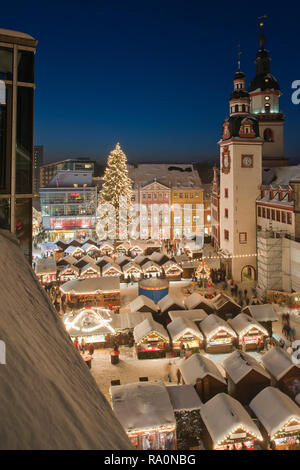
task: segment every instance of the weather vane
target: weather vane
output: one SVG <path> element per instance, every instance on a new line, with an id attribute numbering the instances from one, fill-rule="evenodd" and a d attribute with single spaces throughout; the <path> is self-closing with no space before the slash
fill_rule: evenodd
<path id="1" fill-rule="evenodd" d="M 264 19 L 268 18 L 267 17 L 267 16 L 266 14 L 262 15 L 264 16 L 258 17 L 258 20 L 260 20 L 260 26 L 263 27 L 264 25 Z"/>
<path id="2" fill-rule="evenodd" d="M 240 72 L 240 57 L 242 53 L 240 49 L 240 44 L 238 44 L 238 69 Z"/>

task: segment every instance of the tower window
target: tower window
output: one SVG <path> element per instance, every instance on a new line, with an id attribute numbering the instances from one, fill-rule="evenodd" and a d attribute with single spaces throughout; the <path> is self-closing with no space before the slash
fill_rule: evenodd
<path id="1" fill-rule="evenodd" d="M 229 240 L 229 231 L 228 230 L 224 230 L 224 238 L 225 240 Z"/>
<path id="2" fill-rule="evenodd" d="M 235 105 L 235 112 L 238 112 L 239 110 L 239 109 L 238 105 Z"/>
<path id="3" fill-rule="evenodd" d="M 273 139 L 273 133 L 271 129 L 267 128 L 266 130 L 265 128 L 264 135 L 264 141 L 267 142 L 271 142 L 275 141 Z"/>
<path id="4" fill-rule="evenodd" d="M 246 107 L 244 103 L 242 106 L 242 112 L 246 112 Z"/>
<path id="5" fill-rule="evenodd" d="M 265 105 L 265 111 L 266 113 L 270 113 L 270 105 L 271 104 L 267 103 Z"/>

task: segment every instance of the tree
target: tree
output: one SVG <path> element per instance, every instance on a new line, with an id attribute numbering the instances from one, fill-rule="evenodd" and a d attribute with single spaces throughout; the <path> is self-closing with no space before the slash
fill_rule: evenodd
<path id="1" fill-rule="evenodd" d="M 104 183 L 100 195 L 99 222 L 97 226 L 97 231 L 99 238 L 103 238 L 103 229 L 107 234 L 109 238 L 127 238 L 128 226 L 130 223 L 130 214 L 132 202 L 132 184 L 128 175 L 127 162 L 127 158 L 125 154 L 122 150 L 119 143 L 117 143 L 115 149 L 111 151 L 108 157 L 107 164 L 104 175 Z M 109 210 L 108 204 L 112 205 L 115 210 Z M 115 230 L 113 230 L 114 223 L 113 219 L 115 216 Z"/>

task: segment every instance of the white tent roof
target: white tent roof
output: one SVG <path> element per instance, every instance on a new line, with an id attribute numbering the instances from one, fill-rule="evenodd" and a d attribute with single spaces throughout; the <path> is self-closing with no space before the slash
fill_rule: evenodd
<path id="1" fill-rule="evenodd" d="M 178 307 L 179 310 L 181 308 L 184 309 L 184 305 L 174 300 L 172 296 L 169 294 L 167 294 L 167 295 L 158 301 L 158 305 L 160 308 L 161 312 L 164 312 L 169 308 L 174 305 Z"/>
<path id="2" fill-rule="evenodd" d="M 262 305 L 249 305 L 242 310 L 246 313 L 248 313 L 254 318 L 258 321 L 264 321 L 262 322 L 271 321 L 278 321 L 278 317 L 276 313 L 272 304 L 266 304 Z"/>
<path id="3" fill-rule="evenodd" d="M 218 368 L 214 362 L 205 356 L 198 353 L 195 353 L 190 357 L 182 362 L 179 366 L 180 371 L 185 383 L 195 385 L 198 379 L 202 379 L 207 376 L 213 377 L 220 382 L 226 384 L 226 380 L 221 374 Z"/>
<path id="4" fill-rule="evenodd" d="M 54 274 L 56 274 L 57 270 L 56 260 L 51 257 L 47 257 L 49 258 L 38 258 L 36 261 L 35 271 L 37 275 Z"/>
<path id="5" fill-rule="evenodd" d="M 151 311 L 157 312 L 158 308 L 154 302 L 154 301 L 143 295 L 140 295 L 129 304 L 130 311 L 133 312 L 137 312 L 143 307 L 148 307 L 150 312 Z"/>
<path id="6" fill-rule="evenodd" d="M 221 293 L 214 297 L 212 301 L 211 301 L 214 307 L 217 311 L 220 310 L 227 304 L 231 305 L 239 309 L 241 309 L 240 305 L 236 302 L 235 302 L 233 298 L 230 297 L 225 294 Z"/>
<path id="7" fill-rule="evenodd" d="M 249 354 L 246 353 L 239 350 L 236 350 L 229 355 L 223 362 L 223 366 L 228 375 L 230 376 L 234 383 L 238 383 L 249 373 L 253 370 L 267 378 L 271 380 L 269 373 L 265 370 L 259 362 Z"/>
<path id="8" fill-rule="evenodd" d="M 132 260 L 127 256 L 120 256 L 116 258 L 115 261 L 116 264 L 120 265 L 126 261 L 126 263 L 130 262 Z"/>
<path id="9" fill-rule="evenodd" d="M 74 280 L 69 281 L 60 286 L 60 290 L 64 293 L 72 294 L 77 295 L 92 294 L 97 294 L 103 292 L 120 292 L 120 282 L 119 277 L 112 277 L 109 276 L 105 277 L 90 278 L 81 280 L 80 279 Z"/>
<path id="10" fill-rule="evenodd" d="M 293 418 L 295 418 L 300 424 L 300 408 L 292 399 L 278 389 L 273 387 L 265 387 L 250 403 L 250 407 L 253 411 L 268 433 L 270 437 L 274 436 L 279 430 Z"/>
<path id="11" fill-rule="evenodd" d="M 168 426 L 175 427 L 176 423 L 175 417 L 168 393 L 164 384 L 158 380 L 151 382 L 144 382 L 130 383 L 125 385 L 113 386 L 110 389 L 112 400 L 112 407 L 119 421 L 127 432 L 156 429 Z"/>
<path id="12" fill-rule="evenodd" d="M 82 250 L 86 252 L 93 251 L 100 251 L 100 248 L 96 245 L 88 243 L 84 243 L 86 244 L 83 244 L 81 248 L 82 248 Z"/>
<path id="13" fill-rule="evenodd" d="M 171 260 L 169 260 L 162 264 L 162 268 L 167 272 L 170 268 L 174 268 L 175 267 L 178 271 L 183 272 L 183 269 L 178 264 Z"/>
<path id="14" fill-rule="evenodd" d="M 69 246 L 65 249 L 65 253 L 68 254 L 72 255 L 77 252 L 79 252 L 83 253 L 83 251 L 81 247 L 77 246 L 69 245 L 71 246 Z"/>
<path id="15" fill-rule="evenodd" d="M 108 263 L 104 266 L 103 266 L 102 270 L 102 274 L 104 274 L 111 269 L 117 270 L 116 271 L 120 274 L 122 274 L 122 270 L 118 264 L 111 262 L 113 263 Z"/>
<path id="16" fill-rule="evenodd" d="M 233 433 L 238 429 L 243 428 L 253 436 L 255 440 L 264 440 L 257 426 L 255 425 L 250 416 L 242 405 L 234 398 L 224 393 L 220 393 L 212 398 L 201 407 L 200 411 L 201 417 L 212 439 L 214 446 L 220 444 L 226 440 L 227 436 Z"/>
<path id="17" fill-rule="evenodd" d="M 127 312 L 129 313 L 118 314 L 118 316 L 120 320 L 120 328 L 121 330 L 132 329 L 148 317 L 151 321 L 153 319 L 151 313 L 149 312 Z"/>
<path id="18" fill-rule="evenodd" d="M 79 275 L 80 270 L 79 269 L 79 268 L 72 264 L 68 264 L 68 265 L 63 266 L 61 270 L 60 271 L 60 275 L 64 274 L 65 272 L 70 271 L 74 273 L 75 275 Z"/>
<path id="19" fill-rule="evenodd" d="M 160 336 L 168 342 L 169 342 L 169 337 L 167 332 L 163 326 L 157 322 L 150 318 L 147 318 L 134 327 L 134 333 L 133 331 L 135 342 L 138 343 L 144 339 L 145 337 L 154 332 Z"/>
<path id="20" fill-rule="evenodd" d="M 291 356 L 285 351 L 281 348 L 277 346 L 272 348 L 262 356 L 262 361 L 265 367 L 272 376 L 278 381 L 292 369 L 296 365 L 291 361 Z"/>
<path id="21" fill-rule="evenodd" d="M 268 336 L 269 334 L 267 330 L 258 322 L 252 317 L 244 313 L 241 313 L 238 315 L 233 319 L 228 320 L 228 322 L 237 334 L 240 336 L 246 335 L 248 331 L 254 328 L 261 332 L 262 335 Z"/>
<path id="22" fill-rule="evenodd" d="M 202 405 L 200 398 L 193 385 L 189 384 L 182 385 L 175 385 L 167 386 L 166 388 L 170 398 L 174 411 L 187 411 L 198 410 Z"/>
<path id="23" fill-rule="evenodd" d="M 59 263 L 61 261 L 63 261 L 70 265 L 73 264 L 74 264 L 79 261 L 79 260 L 72 256 L 73 255 L 68 255 L 63 258 L 59 258 L 61 259 L 56 262 Z"/>
<path id="24" fill-rule="evenodd" d="M 168 330 L 172 340 L 176 341 L 180 338 L 185 334 L 189 332 L 193 335 L 200 339 L 201 341 L 203 340 L 203 336 L 196 324 L 192 321 L 186 318 L 182 317 L 178 317 L 172 321 L 166 326 Z"/>
<path id="25" fill-rule="evenodd" d="M 82 269 L 81 267 L 81 274 L 82 274 L 89 270 L 92 270 L 100 275 L 100 267 L 98 266 L 94 263 L 90 263 L 86 264 Z"/>
<path id="26" fill-rule="evenodd" d="M 124 265 L 123 266 L 123 272 L 126 273 L 131 270 L 134 271 L 139 271 L 137 272 L 142 273 L 142 269 L 137 263 L 130 261 Z"/>
<path id="27" fill-rule="evenodd" d="M 210 308 L 214 310 L 214 307 L 212 303 L 204 297 L 198 293 L 196 292 L 194 292 L 185 299 L 185 304 L 187 309 L 190 310 L 194 309 L 196 307 L 200 304 L 202 303 L 207 304 Z"/>
<path id="28" fill-rule="evenodd" d="M 59 251 L 60 249 L 56 244 L 55 242 L 48 242 L 46 243 L 39 243 L 38 245 L 41 250 L 41 253 L 46 252 L 50 252 Z"/>
<path id="29" fill-rule="evenodd" d="M 219 329 L 223 329 L 227 331 L 229 335 L 233 336 L 231 337 L 236 337 L 236 333 L 226 321 L 214 314 L 210 314 L 201 322 L 200 326 L 201 330 L 207 338 L 208 337 L 212 337 Z"/>
<path id="30" fill-rule="evenodd" d="M 192 310 L 181 310 L 169 311 L 168 314 L 171 320 L 175 320 L 177 318 L 186 318 L 194 322 L 197 321 L 201 322 L 204 319 L 208 316 L 206 312 L 204 310 L 200 309 L 196 309 Z"/>
<path id="31" fill-rule="evenodd" d="M 161 267 L 155 262 L 151 260 L 148 261 L 142 265 L 143 272 L 148 272 L 149 270 L 153 270 L 159 272 L 161 271 Z"/>

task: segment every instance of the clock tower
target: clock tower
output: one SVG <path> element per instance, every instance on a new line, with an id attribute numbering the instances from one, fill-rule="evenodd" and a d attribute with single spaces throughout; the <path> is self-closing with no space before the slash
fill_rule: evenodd
<path id="1" fill-rule="evenodd" d="M 241 70 L 239 61 L 239 67 L 233 78 L 234 89 L 230 96 L 229 105 L 230 117 L 226 119 L 223 125 L 223 131 L 222 138 L 219 142 L 220 148 L 220 246 L 223 255 L 228 277 L 237 281 L 256 280 L 256 199 L 259 195 L 259 191 L 262 175 L 262 152 L 263 140 L 259 135 L 259 122 L 257 118 L 250 114 L 250 97 L 248 92 L 245 88 L 246 76 Z"/>

